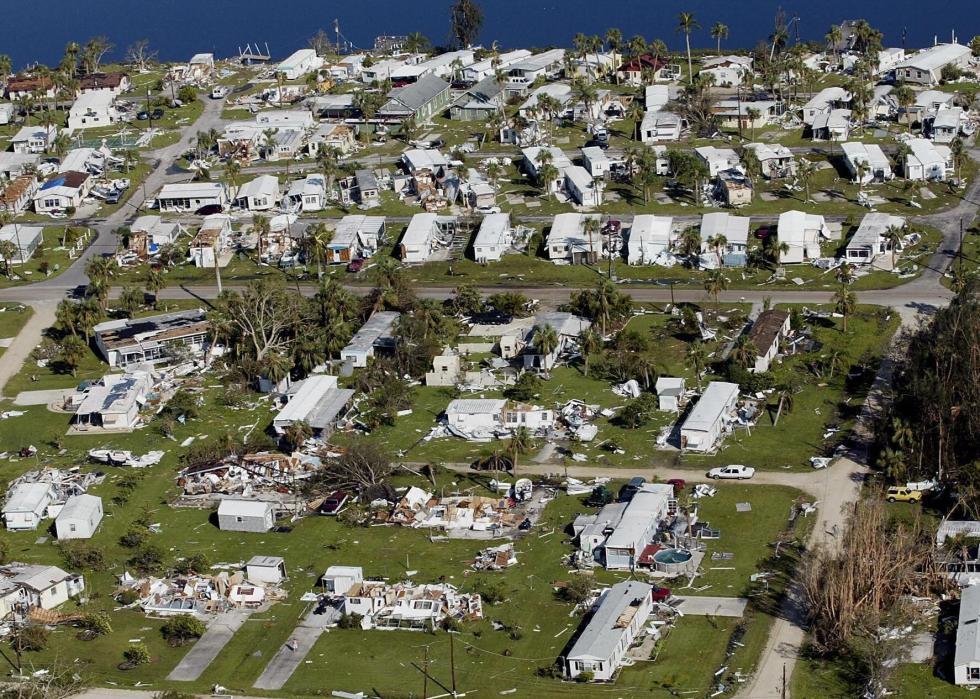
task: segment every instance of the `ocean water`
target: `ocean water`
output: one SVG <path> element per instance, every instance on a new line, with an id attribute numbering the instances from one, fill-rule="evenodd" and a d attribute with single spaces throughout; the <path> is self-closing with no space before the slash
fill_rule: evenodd
<path id="1" fill-rule="evenodd" d="M 89 36 L 104 35 L 118 48 L 109 56 L 119 58 L 133 41 L 146 38 L 162 60 L 185 60 L 196 52 L 212 52 L 221 58 L 237 54 L 247 43 L 267 45 L 274 58 L 282 58 L 305 44 L 320 27 L 331 32 L 336 18 L 346 39 L 361 47 L 371 47 L 375 35 L 423 32 L 435 45 L 447 42 L 449 0 L 372 0 L 365 2 L 326 0 L 288 0 L 281 2 L 242 0 L 50 0 L 46 2 L 8 2 L 0 13 L 0 53 L 9 54 L 18 68 L 32 62 L 57 63 L 68 41 L 84 42 Z M 693 47 L 714 47 L 708 28 L 718 20 L 730 26 L 730 35 L 722 47 L 752 47 L 771 33 L 777 7 L 782 6 L 787 18 L 800 17 L 791 27 L 792 41 L 798 33 L 802 40 L 823 38 L 831 24 L 847 19 L 864 18 L 884 33 L 885 46 L 918 47 L 949 39 L 953 30 L 963 43 L 980 33 L 980 0 L 862 0 L 784 1 L 740 0 L 620 0 L 612 3 L 590 0 L 482 0 L 486 20 L 480 40 L 487 45 L 496 40 L 502 48 L 557 45 L 568 46 L 574 33 L 601 34 L 611 27 L 618 27 L 627 38 L 639 33 L 649 40 L 660 38 L 676 51 L 683 47 L 683 36 L 676 32 L 676 17 L 680 11 L 692 12 L 703 27 L 691 36 Z"/>

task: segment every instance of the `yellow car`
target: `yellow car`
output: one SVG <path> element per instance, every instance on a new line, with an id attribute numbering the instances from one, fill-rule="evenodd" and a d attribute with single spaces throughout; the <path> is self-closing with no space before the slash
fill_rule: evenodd
<path id="1" fill-rule="evenodd" d="M 907 487 L 899 486 L 893 486 L 888 488 L 886 495 L 887 501 L 891 503 L 898 501 L 902 502 L 917 503 L 922 499 L 922 495 L 921 491 L 914 490 Z"/>

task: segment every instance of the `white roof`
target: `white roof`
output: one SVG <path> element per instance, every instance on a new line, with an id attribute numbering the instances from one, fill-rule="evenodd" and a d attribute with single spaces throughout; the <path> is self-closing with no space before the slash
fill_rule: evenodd
<path id="1" fill-rule="evenodd" d="M 449 163 L 446 157 L 437 149 L 409 149 L 402 154 L 402 158 L 409 170 L 413 172 L 420 169 L 425 169 L 436 170 L 441 167 L 446 167 Z"/>
<path id="2" fill-rule="evenodd" d="M 594 177 L 584 168 L 577 165 L 572 165 L 564 169 L 564 173 L 565 177 L 572 181 L 578 190 L 582 192 L 586 192 L 594 187 Z"/>
<path id="3" fill-rule="evenodd" d="M 402 245 L 410 246 L 423 245 L 430 239 L 434 232 L 439 215 L 432 213 L 414 214 L 404 233 L 401 241 Z"/>
<path id="4" fill-rule="evenodd" d="M 352 577 L 363 578 L 363 567 L 356 566 L 330 565 L 326 570 L 323 576 L 324 578 L 337 577 Z"/>
<path id="5" fill-rule="evenodd" d="M 296 51 L 279 63 L 279 69 L 290 68 L 307 61 L 311 60 L 315 61 L 318 57 L 317 52 L 313 49 L 308 48 L 306 49 L 300 49 Z"/>
<path id="6" fill-rule="evenodd" d="M 977 629 L 980 624 L 980 585 L 972 585 L 961 590 L 961 595 L 954 661 L 954 667 L 980 662 L 980 634 Z"/>
<path id="7" fill-rule="evenodd" d="M 449 403 L 446 409 L 447 415 L 452 414 L 498 414 L 502 412 L 507 402 L 505 399 L 455 399 Z"/>
<path id="8" fill-rule="evenodd" d="M 247 517 L 265 517 L 267 513 L 273 510 L 273 503 L 265 501 L 249 500 L 222 499 L 219 505 L 218 512 L 219 515 L 229 515 Z"/>
<path id="9" fill-rule="evenodd" d="M 43 227 L 37 226 L 28 226 L 17 224 L 8 224 L 0 228 L 0 241 L 8 241 L 13 243 L 21 251 L 25 251 L 29 249 L 43 237 Z"/>
<path id="10" fill-rule="evenodd" d="M 568 659 L 591 659 L 607 661 L 613 656 L 626 631 L 617 620 L 638 600 L 642 600 L 649 597 L 652 591 L 651 585 L 633 580 L 616 583 L 604 594 L 597 609 L 568 654 Z"/>
<path id="11" fill-rule="evenodd" d="M 660 109 L 670 101 L 670 95 L 668 85 L 650 85 L 645 88 L 645 106 L 646 110 L 654 111 Z"/>
<path id="12" fill-rule="evenodd" d="M 314 409 L 326 393 L 333 389 L 337 388 L 337 377 L 328 375 L 312 375 L 302 381 L 298 390 L 294 392 L 288 402 L 275 418 L 276 422 L 305 420 Z"/>
<path id="13" fill-rule="evenodd" d="M 113 90 L 106 88 L 93 90 L 82 94 L 75 100 L 70 111 L 76 114 L 80 114 L 90 109 L 95 110 L 103 109 L 112 105 L 115 99 L 115 95 Z"/>
<path id="14" fill-rule="evenodd" d="M 684 389 L 686 380 L 682 377 L 658 377 L 655 386 L 656 395 L 679 395 Z"/>
<path id="15" fill-rule="evenodd" d="M 610 162 L 610 159 L 605 150 L 597 146 L 589 146 L 581 148 L 582 156 L 591 163 Z"/>
<path id="16" fill-rule="evenodd" d="M 511 65 L 512 70 L 534 71 L 541 70 L 556 62 L 562 61 L 565 54 L 565 49 L 553 49 L 534 55 L 530 56 Z"/>
<path id="17" fill-rule="evenodd" d="M 895 67 L 900 68 L 910 67 L 926 71 L 938 70 L 950 63 L 960 60 L 963 56 L 971 53 L 971 48 L 958 44 L 950 44 L 946 43 L 936 45 L 923 50 L 901 62 Z"/>
<path id="18" fill-rule="evenodd" d="M 955 129 L 959 127 L 963 114 L 963 110 L 957 107 L 955 108 L 941 109 L 936 113 L 933 124 L 933 128 L 946 128 Z"/>
<path id="19" fill-rule="evenodd" d="M 782 213 L 779 217 L 777 227 L 777 236 L 780 242 L 795 243 L 801 243 L 805 239 L 807 231 L 822 234 L 826 228 L 824 217 L 820 215 L 810 214 L 800 211 L 792 210 Z"/>
<path id="20" fill-rule="evenodd" d="M 906 222 L 904 218 L 883 213 L 874 212 L 865 215 L 856 231 L 848 243 L 847 248 L 854 248 L 873 246 L 877 244 L 887 235 L 887 231 L 892 227 L 903 228 Z"/>
<path id="21" fill-rule="evenodd" d="M 367 351 L 381 338 L 391 333 L 392 329 L 400 314 L 393 311 L 381 311 L 373 314 L 361 327 L 343 350 L 344 354 L 353 351 Z"/>
<path id="22" fill-rule="evenodd" d="M 712 212 L 703 215 L 700 229 L 701 239 L 705 243 L 708 239 L 722 235 L 730 243 L 747 244 L 750 222 L 750 218 L 737 216 L 722 212 Z"/>
<path id="23" fill-rule="evenodd" d="M 586 245 L 590 244 L 584 232 L 584 222 L 589 217 L 600 220 L 601 216 L 597 214 L 562 213 L 555 216 L 553 223 L 547 238 L 548 246 L 558 243 L 565 243 L 571 245 Z M 597 244 L 601 246 L 600 236 L 596 234 L 591 246 L 598 249 Z"/>
<path id="24" fill-rule="evenodd" d="M 13 578 L 14 583 L 31 589 L 40 592 L 48 589 L 60 582 L 70 577 L 70 574 L 56 566 L 38 565 L 25 565 L 20 573 Z"/>
<path id="25" fill-rule="evenodd" d="M 256 555 L 251 558 L 246 564 L 249 567 L 276 567 L 285 562 L 283 558 L 278 556 Z"/>
<path id="26" fill-rule="evenodd" d="M 695 148 L 695 152 L 707 163 L 714 162 L 719 162 L 727 164 L 731 166 L 737 166 L 740 162 L 738 155 L 733 149 L 727 148 L 718 148 L 714 146 L 704 146 Z"/>
<path id="27" fill-rule="evenodd" d="M 21 483 L 14 486 L 9 493 L 3 508 L 3 513 L 14 512 L 34 512 L 51 500 L 51 487 L 49 483 L 35 482 L 33 483 Z"/>
<path id="28" fill-rule="evenodd" d="M 646 244 L 669 245 L 673 239 L 672 232 L 673 218 L 668 216 L 659 216 L 646 214 L 634 215 L 629 234 L 630 247 L 641 243 Z"/>
<path id="29" fill-rule="evenodd" d="M 944 164 L 948 163 L 951 155 L 951 151 L 947 146 L 940 144 L 936 144 L 926 139 L 918 138 L 908 140 L 907 142 L 912 154 L 922 165 L 926 166 Z"/>
<path id="30" fill-rule="evenodd" d="M 737 398 L 739 391 L 739 385 L 725 382 L 710 382 L 708 386 L 684 422 L 682 429 L 708 432 L 722 418 L 725 408 L 729 405 L 733 398 Z"/>
<path id="31" fill-rule="evenodd" d="M 79 519 L 82 520 L 88 520 L 93 513 L 97 513 L 102 511 L 102 500 L 100 497 L 88 494 L 80 494 L 68 498 L 58 515 L 57 520 Z"/>
<path id="32" fill-rule="evenodd" d="M 922 109 L 925 108 L 934 108 L 943 105 L 949 104 L 954 100 L 956 93 L 950 92 L 946 92 L 939 90 L 930 89 L 924 90 L 916 94 L 915 107 Z"/>
<path id="33" fill-rule="evenodd" d="M 224 189 L 224 185 L 220 183 L 214 183 L 200 182 L 198 183 L 181 183 L 167 184 L 163 186 L 158 196 L 158 199 L 169 199 L 174 198 L 185 199 L 202 199 L 222 196 Z"/>
<path id="34" fill-rule="evenodd" d="M 261 175 L 241 186 L 236 196 L 239 199 L 261 196 L 276 197 L 279 193 L 279 182 L 277 177 L 273 175 Z"/>
<path id="35" fill-rule="evenodd" d="M 21 128 L 11 139 L 11 143 L 25 142 L 31 140 L 38 140 L 46 142 L 51 138 L 45 126 L 29 125 Z M 52 129 L 51 135 L 57 131 L 56 127 Z"/>
<path id="36" fill-rule="evenodd" d="M 878 144 L 866 144 L 858 142 L 846 142 L 841 144 L 841 148 L 844 155 L 852 164 L 856 165 L 861 162 L 873 169 L 890 169 L 890 162 Z"/>
<path id="37" fill-rule="evenodd" d="M 571 86 L 565 83 L 548 83 L 535 89 L 527 99 L 520 105 L 519 110 L 523 111 L 536 106 L 541 96 L 547 95 L 557 100 L 561 103 L 565 103 L 571 98 L 572 92 Z"/>
<path id="38" fill-rule="evenodd" d="M 337 224 L 331 244 L 335 246 L 352 245 L 356 242 L 361 233 L 376 236 L 380 236 L 385 223 L 385 216 L 346 215 Z"/>
<path id="39" fill-rule="evenodd" d="M 757 159 L 761 162 L 772 159 L 793 158 L 793 153 L 789 148 L 781 144 L 759 143 L 748 143 L 745 148 L 753 151 Z"/>
<path id="40" fill-rule="evenodd" d="M 551 153 L 552 157 L 551 165 L 559 171 L 567 167 L 571 166 L 571 161 L 558 147 L 552 146 L 546 146 L 542 147 L 535 146 L 522 149 L 522 156 L 532 164 L 536 171 L 541 167 L 540 153 L 545 150 Z"/>
<path id="41" fill-rule="evenodd" d="M 474 240 L 474 247 L 493 246 L 506 246 L 510 244 L 510 231 L 511 229 L 509 213 L 494 213 L 484 217 L 476 236 Z"/>
<path id="42" fill-rule="evenodd" d="M 651 527 L 651 521 L 666 511 L 668 501 L 674 496 L 673 486 L 665 483 L 648 483 L 641 486 L 627 506 L 619 523 L 605 541 L 605 546 L 615 548 L 633 548 L 639 543 L 647 543 L 642 540 L 644 533 Z"/>
<path id="43" fill-rule="evenodd" d="M 804 106 L 804 109 L 820 109 L 824 108 L 833 102 L 846 101 L 850 101 L 850 93 L 842 87 L 835 86 L 825 88 L 812 97 Z"/>

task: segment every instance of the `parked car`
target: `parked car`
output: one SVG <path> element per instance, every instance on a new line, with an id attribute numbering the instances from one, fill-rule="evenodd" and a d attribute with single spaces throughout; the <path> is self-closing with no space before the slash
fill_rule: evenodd
<path id="1" fill-rule="evenodd" d="M 601 507 L 611 503 L 612 503 L 614 498 L 612 492 L 602 484 L 593 489 L 587 501 L 588 506 Z"/>
<path id="2" fill-rule="evenodd" d="M 922 491 L 914 490 L 905 486 L 892 486 L 887 489 L 886 498 L 889 503 L 900 502 L 916 503 L 921 501 L 923 495 Z"/>
<path id="3" fill-rule="evenodd" d="M 476 209 L 477 213 L 484 215 L 493 214 L 497 214 L 501 213 L 501 208 L 498 206 L 481 206 Z"/>
<path id="4" fill-rule="evenodd" d="M 618 498 L 619 502 L 627 502 L 631 500 L 638 491 L 645 483 L 645 478 L 637 476 L 630 479 L 628 483 L 622 486 L 619 491 Z"/>
<path id="5" fill-rule="evenodd" d="M 666 483 L 672 486 L 674 490 L 674 494 L 677 495 L 681 493 L 685 490 L 687 484 L 684 479 L 675 478 L 667 480 Z"/>
<path id="6" fill-rule="evenodd" d="M 652 600 L 655 602 L 663 602 L 670 598 L 672 594 L 671 588 L 660 587 L 658 586 L 653 586 L 651 593 Z"/>
<path id="7" fill-rule="evenodd" d="M 203 206 L 196 210 L 195 214 L 204 216 L 222 213 L 223 209 L 221 205 L 216 204 L 212 204 Z"/>
<path id="8" fill-rule="evenodd" d="M 755 472 L 755 468 L 742 465 L 730 465 L 711 469 L 707 474 L 708 477 L 716 480 L 721 479 L 749 479 L 753 477 Z"/>
<path id="9" fill-rule="evenodd" d="M 164 110 L 161 108 L 155 108 L 152 113 L 152 119 L 157 120 L 162 119 L 164 115 Z"/>
<path id="10" fill-rule="evenodd" d="M 105 196 L 105 202 L 109 204 L 116 204 L 120 201 L 122 193 L 118 190 L 113 190 Z"/>
<path id="11" fill-rule="evenodd" d="M 340 513 L 344 508 L 349 498 L 348 492 L 337 490 L 326 497 L 319 508 L 321 514 L 330 516 L 334 516 Z"/>
<path id="12" fill-rule="evenodd" d="M 143 110 L 139 112 L 138 112 L 136 116 L 137 119 L 142 121 L 145 120 L 149 120 L 150 116 L 149 112 Z"/>
<path id="13" fill-rule="evenodd" d="M 351 273 L 355 273 L 359 272 L 363 269 L 365 262 L 363 258 L 359 258 L 350 261 L 347 266 L 347 271 Z"/>

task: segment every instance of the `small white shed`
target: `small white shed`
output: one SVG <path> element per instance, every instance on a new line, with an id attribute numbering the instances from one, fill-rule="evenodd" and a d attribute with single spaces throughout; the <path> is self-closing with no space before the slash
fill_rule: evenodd
<path id="1" fill-rule="evenodd" d="M 322 577 L 322 581 L 326 591 L 335 595 L 343 595 L 355 584 L 363 582 L 364 578 L 362 568 L 358 566 L 347 566 L 334 565 L 329 566 Z"/>
<path id="2" fill-rule="evenodd" d="M 96 495 L 82 494 L 68 498 L 55 520 L 56 535 L 58 540 L 73 539 L 87 539 L 92 537 L 97 529 L 104 515 L 102 499 Z"/>
<path id="3" fill-rule="evenodd" d="M 679 412 L 685 389 L 685 379 L 682 377 L 658 377 L 655 387 L 658 398 L 660 411 Z"/>
<path id="4" fill-rule="evenodd" d="M 254 583 L 278 584 L 287 578 L 284 561 L 283 557 L 258 555 L 251 558 L 246 564 L 246 578 Z"/>
<path id="5" fill-rule="evenodd" d="M 275 521 L 274 503 L 264 501 L 225 499 L 220 502 L 218 510 L 218 517 L 219 529 L 226 531 L 253 532 L 266 532 L 273 528 Z"/>
<path id="6" fill-rule="evenodd" d="M 954 673 L 954 684 L 961 686 L 975 686 L 980 685 L 980 584 L 962 588 L 953 667 Z"/>

